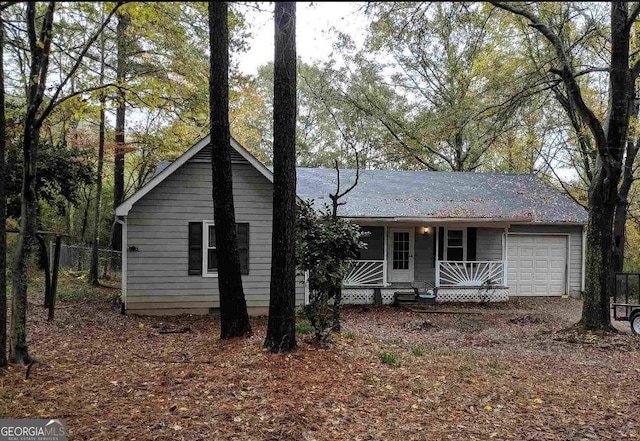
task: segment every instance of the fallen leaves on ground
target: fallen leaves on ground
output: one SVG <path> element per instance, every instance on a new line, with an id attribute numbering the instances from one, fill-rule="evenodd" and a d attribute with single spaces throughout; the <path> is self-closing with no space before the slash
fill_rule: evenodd
<path id="1" fill-rule="evenodd" d="M 486 313 L 464 314 L 466 306 L 458 304 L 460 314 L 425 313 L 390 307 L 373 308 L 349 307 L 343 310 L 343 334 L 333 336 L 329 345 L 317 345 L 309 335 L 298 335 L 298 350 L 289 354 L 271 354 L 262 347 L 266 330 L 265 318 L 252 319 L 253 337 L 221 342 L 217 317 L 145 317 L 123 316 L 98 297 L 92 301 L 59 310 L 53 323 L 47 322 L 44 309 L 30 305 L 30 353 L 39 359 L 26 382 L 23 367 L 12 367 L 0 376 L 1 416 L 15 418 L 66 418 L 71 440 L 450 440 L 618 440 L 640 438 L 640 355 L 638 338 L 625 334 L 573 334 L 565 332 L 580 316 L 581 301 L 573 299 L 524 299 L 484 308 Z M 395 364 L 385 364 L 379 355 L 384 352 L 395 356 Z"/>

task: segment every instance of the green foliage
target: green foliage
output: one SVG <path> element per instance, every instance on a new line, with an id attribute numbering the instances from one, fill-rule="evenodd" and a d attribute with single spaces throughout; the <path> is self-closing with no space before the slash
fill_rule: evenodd
<path id="1" fill-rule="evenodd" d="M 346 273 L 348 261 L 357 258 L 359 251 L 367 246 L 361 239 L 365 233 L 361 231 L 359 226 L 347 220 L 331 216 L 328 206 L 319 211 L 314 210 L 312 201 L 303 201 L 298 206 L 296 223 L 297 231 L 296 257 L 298 271 L 303 274 L 307 271 L 308 275 L 310 298 L 310 304 L 305 307 L 305 315 L 314 329 L 316 338 L 320 340 L 326 340 L 330 332 L 339 326 L 339 317 L 334 312 L 339 308 L 341 285 Z"/>
<path id="2" fill-rule="evenodd" d="M 382 351 L 378 353 L 378 358 L 384 363 L 390 365 L 396 365 L 397 363 L 397 358 L 395 354 L 389 353 L 385 351 Z"/>
<path id="3" fill-rule="evenodd" d="M 296 333 L 299 334 L 303 335 L 310 334 L 314 332 L 314 329 L 310 324 L 302 322 L 296 324 Z"/>
<path id="4" fill-rule="evenodd" d="M 82 187 L 92 182 L 94 172 L 92 164 L 88 162 L 89 152 L 79 148 L 69 148 L 43 140 L 39 145 L 38 154 L 38 167 L 36 185 L 36 194 L 40 200 L 57 209 L 59 214 L 64 213 L 64 200 L 75 204 L 79 200 Z M 7 160 L 8 177 L 7 182 L 7 202 L 8 216 L 16 219 L 20 217 L 21 201 L 20 194 L 22 182 L 22 174 L 23 166 L 21 154 L 16 146 L 8 151 Z"/>
<path id="5" fill-rule="evenodd" d="M 348 340 L 354 340 L 355 336 L 354 332 L 348 331 L 344 333 L 344 337 Z"/>
<path id="6" fill-rule="evenodd" d="M 121 296 L 119 291 L 116 291 L 107 297 L 107 303 L 113 307 L 122 305 L 122 301 Z"/>
<path id="7" fill-rule="evenodd" d="M 414 346 L 411 350 L 412 354 L 415 356 L 423 356 L 424 354 L 423 349 L 418 346 Z"/>

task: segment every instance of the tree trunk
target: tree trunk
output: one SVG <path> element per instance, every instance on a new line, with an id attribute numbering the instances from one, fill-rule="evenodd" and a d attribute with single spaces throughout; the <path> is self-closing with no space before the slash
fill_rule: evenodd
<path id="1" fill-rule="evenodd" d="M 38 241 L 40 254 L 39 258 L 40 262 L 40 265 L 44 271 L 45 277 L 45 285 L 44 306 L 49 307 L 51 299 L 51 276 L 50 271 L 49 258 L 45 238 L 42 234 L 36 234 L 36 240 Z"/>
<path id="2" fill-rule="evenodd" d="M 116 207 L 121 204 L 124 199 L 124 186 L 125 152 L 124 147 L 125 139 L 126 101 L 125 91 L 120 87 L 117 92 L 117 100 L 118 106 L 116 110 L 115 133 L 114 172 L 114 182 L 113 207 L 115 212 Z M 124 86 L 126 79 L 127 63 L 129 47 L 126 33 L 130 23 L 130 17 L 125 13 L 118 13 L 118 23 L 116 31 L 117 47 L 116 76 L 116 80 L 119 86 Z M 112 228 L 111 243 L 111 249 L 117 251 L 122 251 L 122 225 L 115 221 Z M 117 266 L 116 260 L 116 253 L 112 253 L 112 267 Z"/>
<path id="3" fill-rule="evenodd" d="M 295 256 L 296 162 L 296 44 L 295 40 L 296 10 L 295 2 L 275 2 L 275 42 L 273 126 L 274 140 L 273 164 L 274 168 L 272 253 L 269 312 L 267 335 L 264 345 L 272 352 L 287 352 L 295 349 Z"/>
<path id="4" fill-rule="evenodd" d="M 99 286 L 99 270 L 98 266 L 99 262 L 99 247 L 100 225 L 100 215 L 104 156 L 105 140 L 105 95 L 101 94 L 100 102 L 99 123 L 99 133 L 98 160 L 96 178 L 96 190 L 94 212 L 94 220 L 92 236 L 92 247 L 89 272 L 88 280 L 91 285 L 95 286 Z M 101 87 L 104 83 L 105 67 L 105 38 L 103 33 L 101 40 L 101 59 L 99 84 Z"/>
<path id="5" fill-rule="evenodd" d="M 35 190 L 36 178 L 36 151 L 38 139 L 38 130 L 32 121 L 25 125 L 23 144 L 23 158 L 24 164 L 23 181 L 21 193 L 22 198 L 21 209 L 21 225 L 16 254 L 13 274 L 12 323 L 10 339 L 10 359 L 12 363 L 27 365 L 32 361 L 28 353 L 26 326 L 27 300 L 28 272 L 28 260 L 36 238 L 37 203 Z"/>
<path id="6" fill-rule="evenodd" d="M 613 183 L 618 182 L 620 169 L 610 164 L 611 170 L 611 175 L 607 175 L 605 168 L 601 166 L 591 185 L 589 193 L 589 212 L 586 241 L 585 272 L 585 296 L 583 307 L 582 317 L 578 325 L 586 329 L 595 330 L 613 330 L 610 317 L 610 305 L 609 298 L 614 282 L 611 265 L 613 252 L 612 240 L 613 232 L 613 214 L 616 206 L 617 196 L 617 187 Z"/>
<path id="7" fill-rule="evenodd" d="M 228 76 L 229 53 L 228 32 L 228 7 L 226 2 L 209 2 L 210 59 L 210 80 L 209 85 L 212 162 L 212 193 L 214 205 L 214 216 L 217 254 L 218 260 L 218 280 L 220 303 L 221 327 L 221 338 L 225 339 L 252 334 L 243 290 L 238 249 L 233 194 L 230 134 L 229 123 Z"/>
<path id="8" fill-rule="evenodd" d="M 89 187 L 89 190 L 83 212 L 80 235 L 80 240 L 84 245 L 86 242 L 85 238 L 86 236 L 86 232 L 88 223 L 88 219 L 91 203 L 93 189 Z"/>
<path id="9" fill-rule="evenodd" d="M 29 86 L 27 92 L 27 111 L 24 118 L 23 147 L 23 178 L 21 190 L 21 214 L 20 231 L 14 264 L 12 306 L 12 322 L 10 338 L 10 362 L 26 365 L 30 363 L 31 359 L 28 353 L 26 325 L 28 273 L 29 256 L 34 244 L 37 230 L 36 170 L 37 164 L 37 149 L 42 121 L 38 116 L 38 111 L 43 101 L 47 77 L 52 34 L 52 25 L 56 2 L 49 2 L 41 23 L 40 32 L 36 31 L 36 2 L 27 2 L 27 32 L 29 40 L 31 58 L 29 72 Z"/>
<path id="10" fill-rule="evenodd" d="M 6 182 L 6 161 L 5 157 L 6 143 L 5 89 L 4 84 L 3 52 L 4 46 L 4 24 L 0 11 L 0 367 L 7 366 L 7 308 L 6 251 L 6 192 L 5 188 Z"/>
<path id="11" fill-rule="evenodd" d="M 618 199 L 615 212 L 613 231 L 613 268 L 614 272 L 622 272 L 624 267 L 624 257 L 626 241 L 626 227 L 628 202 L 630 189 L 634 181 L 633 170 L 635 159 L 640 148 L 640 140 L 636 140 L 635 144 L 630 141 L 627 145 L 627 151 L 624 168 L 622 172 L 622 180 L 618 192 Z M 634 109 L 633 114 L 637 115 L 638 111 Z"/>

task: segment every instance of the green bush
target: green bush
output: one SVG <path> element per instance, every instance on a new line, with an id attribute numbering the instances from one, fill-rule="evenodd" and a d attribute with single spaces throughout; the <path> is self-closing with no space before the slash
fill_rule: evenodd
<path id="1" fill-rule="evenodd" d="M 297 267 L 299 274 L 308 274 L 309 294 L 309 304 L 305 306 L 305 317 L 314 329 L 316 338 L 321 341 L 326 340 L 332 331 L 340 331 L 340 311 L 342 282 L 348 269 L 350 260 L 357 258 L 359 251 L 367 246 L 361 240 L 367 233 L 361 231 L 359 226 L 346 219 L 333 216 L 328 206 L 317 212 L 313 207 L 313 201 L 304 201 L 298 204 L 296 222 L 297 234 L 296 251 Z"/>
<path id="2" fill-rule="evenodd" d="M 414 346 L 411 351 L 414 356 L 422 356 L 423 354 L 423 350 L 418 346 Z"/>
<path id="3" fill-rule="evenodd" d="M 297 323 L 296 326 L 296 333 L 299 334 L 310 334 L 314 332 L 314 328 L 310 325 L 307 323 L 301 322 L 303 323 Z"/>
<path id="4" fill-rule="evenodd" d="M 378 353 L 378 355 L 379 359 L 384 363 L 389 365 L 393 365 L 397 364 L 397 359 L 395 355 L 387 352 L 386 351 L 382 351 Z"/>

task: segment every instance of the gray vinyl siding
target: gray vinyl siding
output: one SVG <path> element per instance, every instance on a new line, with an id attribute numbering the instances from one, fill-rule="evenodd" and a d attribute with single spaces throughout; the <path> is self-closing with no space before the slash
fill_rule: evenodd
<path id="1" fill-rule="evenodd" d="M 477 228 L 476 247 L 476 261 L 483 261 L 502 260 L 502 240 L 504 229 L 486 228 Z"/>
<path id="2" fill-rule="evenodd" d="M 582 281 L 582 227 L 569 225 L 565 226 L 561 225 L 512 225 L 508 232 L 513 233 L 548 234 L 569 234 L 569 290 L 571 295 L 579 295 L 582 289 L 581 285 Z"/>
<path id="3" fill-rule="evenodd" d="M 422 228 L 419 227 L 415 229 L 415 236 L 414 271 L 414 278 L 416 282 L 431 284 L 435 283 L 435 250 L 435 239 L 437 232 L 435 228 L 431 234 L 422 234 Z"/>
<path id="4" fill-rule="evenodd" d="M 127 246 L 139 249 L 127 253 L 127 301 L 152 303 L 179 302 L 189 309 L 189 302 L 209 302 L 212 308 L 219 307 L 218 278 L 198 275 L 188 275 L 188 223 L 194 221 L 213 220 L 213 205 L 211 193 L 211 167 L 209 162 L 191 159 L 137 202 L 130 211 L 127 220 Z M 248 307 L 267 307 L 269 303 L 269 291 L 272 229 L 272 184 L 246 160 L 235 158 L 233 168 L 234 201 L 236 212 L 236 221 L 249 223 L 249 274 L 243 276 L 243 286 Z M 296 293 L 296 304 L 304 305 L 304 285 L 298 282 Z"/>

